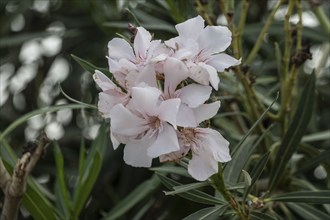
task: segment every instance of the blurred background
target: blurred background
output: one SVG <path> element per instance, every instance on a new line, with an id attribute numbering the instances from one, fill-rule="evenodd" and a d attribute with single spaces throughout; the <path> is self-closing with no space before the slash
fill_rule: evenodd
<path id="1" fill-rule="evenodd" d="M 98 89 L 95 85 L 91 74 L 87 72 L 72 58 L 72 54 L 103 68 L 107 68 L 107 43 L 119 33 L 126 36 L 130 35 L 127 27 L 129 23 L 137 25 L 131 11 L 146 29 L 153 33 L 156 38 L 166 40 L 176 35 L 174 25 L 197 15 L 195 0 L 183 0 L 0 0 L 0 131 L 5 130 L 11 123 L 24 114 L 43 107 L 71 103 L 61 92 L 60 86 L 69 97 L 94 105 L 97 103 Z M 44 114 L 33 117 L 25 124 L 16 128 L 7 139 L 19 156 L 24 144 L 30 140 L 34 140 L 41 130 L 45 130 L 50 138 L 58 141 L 64 156 L 66 178 L 69 190 L 75 188 L 80 147 L 82 138 L 88 146 L 99 132 L 110 132 L 107 130 L 98 131 L 103 120 L 96 110 L 77 110 L 65 109 L 57 112 Z M 81 215 L 81 219 L 99 219 L 102 212 L 108 212 L 119 201 L 132 191 L 137 185 L 151 176 L 152 172 L 146 169 L 133 168 L 124 164 L 122 157 L 122 148 L 114 152 L 109 142 L 109 146 L 106 153 L 102 169 L 87 205 Z M 329 57 L 323 54 L 329 54 L 330 48 L 328 35 L 322 32 L 319 22 L 311 11 L 307 0 L 305 2 L 303 15 L 304 35 L 304 44 L 310 46 L 313 58 L 304 64 L 303 71 L 309 75 L 313 68 L 318 68 L 318 89 L 317 112 L 310 130 L 329 130 L 330 113 L 329 108 L 330 101 L 329 84 Z M 274 53 L 274 42 L 284 43 L 283 21 L 286 10 L 285 4 L 275 15 L 275 20 L 260 51 L 260 55 L 251 67 L 255 75 L 261 93 L 275 93 L 279 88 L 275 86 L 278 81 Z M 179 197 L 165 196 L 163 192 L 164 187 L 158 186 L 153 195 L 145 198 L 146 203 L 152 201 L 148 210 L 143 215 L 143 219 L 179 219 L 203 207 L 202 205 L 184 200 Z M 250 50 L 264 23 L 265 19 L 275 2 L 271 0 L 251 0 L 245 31 L 243 36 L 245 52 Z M 48 188 L 51 198 L 56 174 L 53 152 L 50 148 L 33 173 L 39 182 Z M 200 0 L 202 4 L 208 5 L 207 12 L 216 24 L 227 25 L 219 7 L 213 7 L 217 0 Z M 313 169 L 311 174 L 313 179 L 321 184 L 327 174 L 321 170 L 316 177 Z M 130 210 L 123 219 L 132 219 L 144 203 Z M 225 108 L 231 102 L 224 100 L 222 113 L 230 112 L 230 108 Z M 222 90 L 226 92 L 230 91 L 230 83 L 224 82 Z M 329 14 L 329 0 L 325 0 L 322 5 Z M 227 126 L 226 120 L 214 124 L 220 128 Z M 29 214 L 24 209 L 20 218 L 29 219 Z M 292 24 L 297 23 L 299 15 L 291 16 Z M 321 147 L 329 145 L 329 140 L 321 143 Z M 234 7 L 241 7 L 239 0 Z M 234 19 L 239 20 L 238 16 L 234 15 Z"/>

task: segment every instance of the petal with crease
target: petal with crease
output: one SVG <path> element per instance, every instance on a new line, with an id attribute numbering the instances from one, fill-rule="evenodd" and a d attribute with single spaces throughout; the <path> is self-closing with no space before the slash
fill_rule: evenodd
<path id="1" fill-rule="evenodd" d="M 208 104 L 203 104 L 194 110 L 195 117 L 198 124 L 201 123 L 201 122 L 211 118 L 216 115 L 218 110 L 219 110 L 220 106 L 220 101 L 218 101 Z"/>
<path id="2" fill-rule="evenodd" d="M 212 89 L 210 86 L 206 86 L 197 84 L 190 84 L 180 89 L 180 93 L 179 97 L 183 103 L 187 104 L 189 107 L 194 108 L 195 108 L 202 104 L 207 100 L 209 99 Z"/>
<path id="3" fill-rule="evenodd" d="M 211 59 L 206 63 L 214 67 L 218 72 L 222 72 L 227 68 L 238 65 L 241 63 L 241 60 L 238 60 L 233 57 L 230 56 L 226 54 L 222 53 L 223 54 L 218 54 L 211 56 Z"/>
<path id="4" fill-rule="evenodd" d="M 130 111 L 121 104 L 116 104 L 118 105 L 114 106 L 110 112 L 110 114 L 111 122 L 110 120 L 112 132 L 121 135 L 132 136 L 137 135 L 143 132 L 148 128 L 145 124 L 144 126 L 144 120 L 131 113 Z"/>
<path id="5" fill-rule="evenodd" d="M 175 27 L 178 32 L 179 36 L 185 38 L 192 38 L 196 39 L 198 36 L 199 35 L 195 33 L 199 33 L 203 30 L 204 26 L 204 20 L 201 16 L 197 15 L 199 16 L 190 19 L 186 21 L 176 25 Z"/>
<path id="6" fill-rule="evenodd" d="M 147 151 L 147 150 L 150 145 L 150 139 L 144 139 L 140 141 L 134 141 L 127 143 L 124 149 L 124 161 L 129 165 L 136 167 L 151 167 L 153 157 L 148 156 Z"/>
<path id="7" fill-rule="evenodd" d="M 119 59 L 117 60 L 124 58 L 128 59 L 132 61 L 135 60 L 135 56 L 134 56 L 132 48 L 128 42 L 123 39 L 119 38 L 113 38 L 108 44 L 109 54 L 109 58 L 115 59 Z"/>
<path id="8" fill-rule="evenodd" d="M 201 33 L 199 36 L 198 40 L 197 40 L 200 46 L 200 48 L 205 54 L 210 55 L 216 53 L 223 52 L 226 48 L 230 46 L 231 42 L 231 35 L 232 35 L 230 31 L 227 27 L 223 26 L 207 26 Z"/>
<path id="9" fill-rule="evenodd" d="M 148 149 L 147 151 L 148 155 L 149 156 L 154 158 L 159 156 L 165 154 L 172 152 L 177 151 L 180 149 L 177 136 L 175 131 L 173 127 L 165 122 L 163 124 L 163 130 L 159 132 L 155 141 Z"/>
<path id="10" fill-rule="evenodd" d="M 188 173 L 194 178 L 199 181 L 204 181 L 210 177 L 212 175 L 218 172 L 218 165 L 217 161 L 214 160 L 210 154 L 210 152 L 201 149 L 198 153 L 193 153 L 192 159 L 189 161 L 188 168 Z"/>
<path id="11" fill-rule="evenodd" d="M 151 34 L 144 28 L 142 27 L 137 27 L 137 31 L 136 35 L 134 39 L 134 49 L 136 57 L 139 57 L 145 59 L 147 51 L 150 45 L 150 42 L 152 38 Z"/>

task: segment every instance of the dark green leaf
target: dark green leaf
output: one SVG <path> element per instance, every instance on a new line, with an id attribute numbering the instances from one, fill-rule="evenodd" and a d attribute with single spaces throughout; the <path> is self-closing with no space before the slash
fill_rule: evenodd
<path id="1" fill-rule="evenodd" d="M 297 172 L 301 172 L 314 168 L 330 158 L 330 149 L 327 150 L 322 152 L 321 151 L 319 155 L 305 162 L 302 166 L 298 168 Z"/>
<path id="2" fill-rule="evenodd" d="M 319 210 L 308 204 L 302 204 L 304 203 L 298 204 L 300 203 L 287 203 L 287 206 L 291 209 L 295 211 L 300 217 L 304 219 L 323 220 L 328 220 L 330 215 Z"/>
<path id="3" fill-rule="evenodd" d="M 227 205 L 221 205 L 223 206 L 218 206 L 205 208 L 198 211 L 184 218 L 183 220 L 215 220 L 219 219 L 219 217 L 220 213 L 224 211 L 227 207 Z"/>
<path id="4" fill-rule="evenodd" d="M 49 113 L 57 111 L 64 109 L 78 109 L 87 108 L 87 106 L 86 105 L 74 104 L 66 104 L 62 105 L 59 105 L 46 107 L 35 110 L 28 113 L 22 116 L 17 119 L 6 128 L 0 135 L 0 141 L 2 141 L 5 136 L 6 136 L 13 130 L 17 127 L 25 122 L 33 116 L 45 113 Z"/>
<path id="5" fill-rule="evenodd" d="M 277 185 L 280 181 L 284 172 L 285 168 L 293 153 L 295 152 L 306 129 L 312 113 L 313 108 L 313 104 L 315 97 L 315 74 L 313 73 L 310 78 L 300 98 L 298 106 L 295 114 L 287 132 L 284 137 L 281 145 L 277 152 L 276 156 L 274 161 L 276 161 L 276 166 L 273 166 L 271 172 L 270 176 L 270 180 L 269 191 L 272 191 Z"/>
<path id="6" fill-rule="evenodd" d="M 124 214 L 148 196 L 156 189 L 157 189 L 160 184 L 160 182 L 156 175 L 153 175 L 150 179 L 143 182 L 137 187 L 127 196 L 123 199 L 114 207 L 112 209 L 107 215 L 106 213 L 103 219 L 105 220 L 108 219 L 116 219 L 123 215 Z"/>
<path id="7" fill-rule="evenodd" d="M 98 70 L 105 74 L 109 77 L 113 76 L 112 75 L 108 70 L 109 69 L 97 67 L 89 62 L 83 59 L 72 54 L 71 53 L 71 57 L 84 69 L 88 72 L 92 74 L 94 74 L 96 69 L 97 70 Z"/>
<path id="8" fill-rule="evenodd" d="M 259 212 L 254 211 L 250 213 L 251 217 L 251 220 L 275 220 L 277 219 L 267 214 Z"/>
<path id="9" fill-rule="evenodd" d="M 191 177 L 187 171 L 187 169 L 182 168 L 184 167 L 170 166 L 160 166 L 162 167 L 158 167 L 150 168 L 150 170 L 155 171 L 166 174 L 168 173 L 172 174 L 176 174 L 188 177 Z"/>
<path id="10" fill-rule="evenodd" d="M 57 199 L 59 202 L 59 204 L 63 211 L 63 215 L 67 218 L 69 218 L 70 214 L 71 206 L 71 201 L 65 180 L 64 167 L 64 161 L 62 153 L 60 148 L 57 142 L 54 142 L 54 156 L 55 158 L 57 175 L 56 176 L 57 178 L 56 185 L 58 193 L 57 195 Z"/>
<path id="11" fill-rule="evenodd" d="M 286 202 L 305 203 L 324 204 L 330 204 L 330 190 L 322 190 L 320 191 L 303 191 L 293 192 L 277 195 L 268 199 L 271 201 L 279 201 Z"/>
<path id="12" fill-rule="evenodd" d="M 198 190 L 192 190 L 187 192 L 178 194 L 180 196 L 186 199 L 199 203 L 211 205 L 219 205 L 227 203 L 223 201 L 222 201 L 217 198 L 216 198 Z M 173 190 L 173 187 L 175 186 L 179 186 L 183 185 L 159 173 L 156 173 L 159 178 L 164 185 L 171 190 Z"/>
<path id="13" fill-rule="evenodd" d="M 248 187 L 244 193 L 244 199 L 248 195 L 251 190 L 256 182 L 259 178 L 267 163 L 269 158 L 270 152 L 264 154 L 260 159 L 255 165 L 254 169 L 252 170 L 250 174 L 252 179 L 251 181 L 251 185 Z"/>
<path id="14" fill-rule="evenodd" d="M 208 182 L 196 182 L 198 183 L 184 184 L 186 185 L 175 186 L 173 187 L 174 191 L 166 192 L 165 191 L 165 195 L 173 195 L 189 191 L 195 189 L 207 186 L 210 186 L 210 183 Z"/>

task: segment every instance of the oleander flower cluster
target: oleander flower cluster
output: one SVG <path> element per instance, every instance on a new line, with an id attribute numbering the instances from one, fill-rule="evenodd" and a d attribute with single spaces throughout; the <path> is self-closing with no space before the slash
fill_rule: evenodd
<path id="1" fill-rule="evenodd" d="M 188 165 L 188 172 L 195 179 L 201 181 L 205 180 L 218 171 L 218 162 L 228 162 L 231 158 L 229 152 L 229 143 L 218 131 L 204 126 L 203 122 L 215 116 L 220 107 L 220 101 L 210 102 L 210 96 L 213 89 L 218 90 L 220 80 L 217 74 L 227 68 L 240 64 L 240 61 L 224 53 L 226 49 L 231 43 L 231 33 L 227 27 L 219 26 L 205 26 L 203 18 L 198 16 L 175 26 L 178 33 L 177 37 L 164 41 L 154 39 L 150 33 L 142 27 L 136 27 L 132 44 L 121 38 L 114 38 L 108 44 L 109 53 L 108 57 L 109 69 L 113 76 L 112 80 L 101 72 L 96 70 L 93 78 L 102 91 L 99 95 L 98 109 L 102 116 L 110 119 L 110 135 L 113 146 L 116 150 L 120 144 L 125 144 L 124 151 L 124 160 L 127 164 L 137 167 L 151 167 L 153 158 L 159 158 L 160 162 L 177 161 L 188 154 L 191 158 Z"/>

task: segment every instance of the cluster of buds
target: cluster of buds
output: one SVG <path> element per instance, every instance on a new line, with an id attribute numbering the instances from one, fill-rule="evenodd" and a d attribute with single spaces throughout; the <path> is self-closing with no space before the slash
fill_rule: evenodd
<path id="1" fill-rule="evenodd" d="M 153 158 L 158 158 L 162 162 L 179 160 L 190 152 L 191 158 L 188 165 L 188 172 L 195 179 L 201 181 L 205 180 L 218 171 L 218 162 L 228 162 L 231 158 L 229 152 L 229 143 L 218 131 L 202 126 L 204 121 L 208 120 L 217 114 L 220 107 L 220 101 L 210 102 L 210 96 L 213 89 L 218 90 L 220 80 L 217 72 L 222 72 L 227 68 L 240 64 L 240 61 L 222 52 L 231 44 L 231 32 L 227 27 L 219 26 L 205 26 L 203 18 L 198 16 L 175 26 L 179 36 L 163 42 L 152 39 L 152 35 L 142 27 L 137 27 L 133 43 L 128 42 L 120 38 L 114 38 L 108 44 L 109 54 L 108 59 L 110 72 L 114 75 L 112 80 L 99 71 L 95 71 L 94 80 L 102 90 L 99 94 L 98 110 L 104 118 L 110 118 L 110 134 L 112 143 L 115 150 L 121 143 L 125 144 L 124 153 L 124 159 L 127 164 L 137 167 L 151 167 Z"/>

